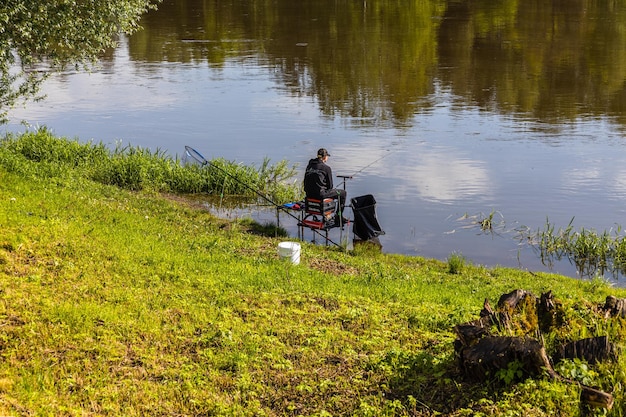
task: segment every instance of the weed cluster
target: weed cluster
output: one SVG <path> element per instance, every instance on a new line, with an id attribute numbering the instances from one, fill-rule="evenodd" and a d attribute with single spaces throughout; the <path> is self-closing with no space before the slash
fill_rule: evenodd
<path id="1" fill-rule="evenodd" d="M 575 266 L 580 276 L 588 278 L 603 277 L 608 274 L 615 278 L 626 275 L 626 236 L 621 233 L 621 226 L 613 232 L 607 231 L 600 232 L 582 227 L 578 230 L 573 229 L 573 218 L 567 227 L 557 229 L 547 219 L 545 228 L 534 233 L 524 230 L 520 232 L 520 240 L 527 242 L 537 251 L 544 265 L 551 266 L 554 262 L 565 259 Z"/>
<path id="2" fill-rule="evenodd" d="M 567 227 L 557 229 L 547 219 L 545 228 L 534 231 L 524 226 L 511 230 L 507 230 L 506 223 L 500 213 L 493 211 L 486 215 L 481 213 L 473 216 L 466 214 L 457 220 L 468 224 L 463 228 L 472 229 L 478 229 L 481 234 L 499 235 L 514 232 L 516 238 L 522 245 L 529 246 L 536 252 L 545 266 L 553 267 L 555 262 L 566 260 L 575 266 L 580 277 L 587 278 L 604 277 L 608 275 L 616 279 L 626 275 L 626 235 L 622 235 L 622 229 L 619 225 L 616 230 L 599 232 L 582 227 L 578 230 L 573 229 L 573 218 Z"/>

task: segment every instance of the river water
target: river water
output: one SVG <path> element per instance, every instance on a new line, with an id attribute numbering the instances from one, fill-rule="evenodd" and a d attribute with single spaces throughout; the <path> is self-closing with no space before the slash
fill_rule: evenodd
<path id="1" fill-rule="evenodd" d="M 70 70 L 52 77 L 44 86 L 47 99 L 10 112 L 11 122 L 2 128 L 13 132 L 46 124 L 56 134 L 87 141 L 157 148 L 179 157 L 187 144 L 210 156 L 259 166 L 266 157 L 275 162 L 285 159 L 298 166 L 299 182 L 304 166 L 321 146 L 332 154 L 329 163 L 337 175 L 353 175 L 346 185 L 350 197 L 374 194 L 378 219 L 385 233 L 380 239 L 384 251 L 443 259 L 456 252 L 474 264 L 511 266 L 536 271 L 553 271 L 577 277 L 577 271 L 567 260 L 546 267 L 531 248 L 518 242 L 518 230 L 542 230 L 548 222 L 557 228 L 571 225 L 601 231 L 618 229 L 624 223 L 626 190 L 626 144 L 623 137 L 626 114 L 626 33 L 618 29 L 626 23 L 626 7 L 613 2 L 572 1 L 421 1 L 409 6 L 387 1 L 233 1 L 225 2 L 167 0 L 142 20 L 144 30 L 120 40 L 119 48 L 107 52 L 96 69 L 89 73 Z M 249 209 L 250 216 L 272 220 L 273 211 Z M 491 215 L 493 228 L 483 231 L 475 223 Z M 297 233 L 291 218 L 280 219 L 292 235 Z"/>

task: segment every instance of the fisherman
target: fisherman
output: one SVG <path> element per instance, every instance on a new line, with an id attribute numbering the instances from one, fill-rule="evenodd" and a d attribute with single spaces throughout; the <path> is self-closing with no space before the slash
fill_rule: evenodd
<path id="1" fill-rule="evenodd" d="M 349 221 L 343 215 L 347 194 L 345 190 L 341 189 L 337 189 L 333 187 L 332 170 L 326 163 L 330 155 L 325 148 L 320 148 L 317 153 L 317 157 L 309 160 L 305 173 L 304 180 L 304 188 L 307 198 L 322 200 L 326 198 L 332 198 L 339 201 L 339 211 L 336 213 L 334 221 L 336 225 L 346 224 Z"/>

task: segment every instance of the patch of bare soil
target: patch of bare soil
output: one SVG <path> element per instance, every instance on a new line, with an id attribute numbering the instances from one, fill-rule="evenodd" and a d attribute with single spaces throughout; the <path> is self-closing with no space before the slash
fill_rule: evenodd
<path id="1" fill-rule="evenodd" d="M 322 272 L 329 273 L 336 275 L 347 274 L 356 275 L 359 271 L 355 268 L 330 259 L 312 258 L 307 261 L 308 266 L 313 269 L 318 270 Z"/>

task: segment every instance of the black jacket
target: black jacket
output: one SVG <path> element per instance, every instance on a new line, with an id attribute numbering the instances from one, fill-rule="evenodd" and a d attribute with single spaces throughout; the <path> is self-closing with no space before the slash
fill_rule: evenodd
<path id="1" fill-rule="evenodd" d="M 320 199 L 326 191 L 333 189 L 332 169 L 319 158 L 310 159 L 305 172 L 304 181 L 304 190 L 307 196 L 308 197 Z"/>

